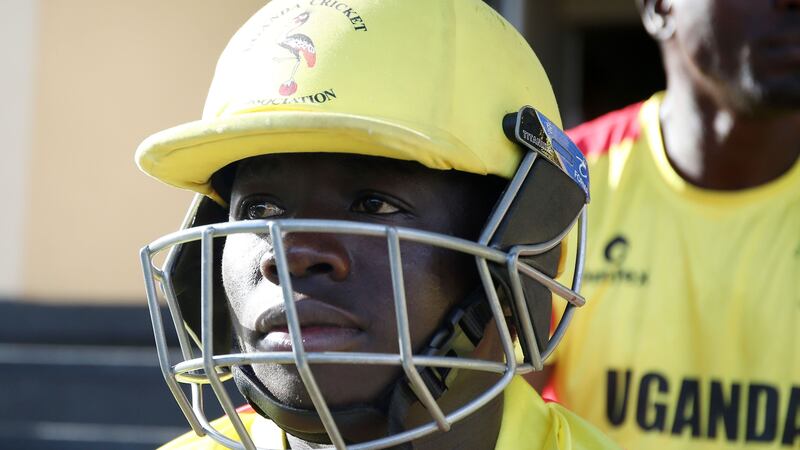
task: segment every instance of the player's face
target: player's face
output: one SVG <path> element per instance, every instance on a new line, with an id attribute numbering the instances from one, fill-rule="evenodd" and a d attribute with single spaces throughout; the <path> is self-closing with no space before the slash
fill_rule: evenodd
<path id="1" fill-rule="evenodd" d="M 430 170 L 416 163 L 377 158 L 319 154 L 263 156 L 244 161 L 238 169 L 231 196 L 231 220 L 303 218 L 345 220 L 409 227 L 472 239 L 476 238 L 499 192 L 488 178 L 451 171 Z M 285 236 L 285 248 L 306 351 L 332 351 L 398 353 L 398 345 L 386 238 L 317 233 L 313 234 L 296 233 Z M 246 352 L 271 351 L 291 351 L 271 240 L 268 236 L 236 235 L 227 239 L 223 256 L 223 281 L 241 347 Z M 401 248 L 412 343 L 417 350 L 424 346 L 445 314 L 479 284 L 473 258 L 433 247 L 403 243 Z M 373 401 L 401 373 L 396 366 L 312 365 L 312 370 L 330 407 Z M 291 406 L 313 407 L 294 366 L 257 365 L 253 367 L 258 380 L 280 401 Z"/>
<path id="2" fill-rule="evenodd" d="M 678 44 L 678 57 L 685 61 L 690 72 L 699 73 L 708 82 L 720 85 L 734 106 L 752 110 L 780 110 L 800 108 L 800 0 L 673 0 L 672 11 L 676 27 L 675 38 Z"/>

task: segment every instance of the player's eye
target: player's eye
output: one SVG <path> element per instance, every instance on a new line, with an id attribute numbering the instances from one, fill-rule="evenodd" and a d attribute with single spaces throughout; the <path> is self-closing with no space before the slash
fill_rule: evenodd
<path id="1" fill-rule="evenodd" d="M 356 201 L 351 209 L 356 212 L 379 215 L 384 215 L 393 214 L 401 211 L 401 209 L 388 201 L 380 197 L 372 195 L 368 195 Z"/>
<path id="2" fill-rule="evenodd" d="M 247 200 L 242 203 L 239 210 L 240 212 L 240 219 L 247 220 L 259 220 L 270 219 L 285 213 L 285 210 L 272 202 L 262 199 L 254 199 L 252 200 Z"/>

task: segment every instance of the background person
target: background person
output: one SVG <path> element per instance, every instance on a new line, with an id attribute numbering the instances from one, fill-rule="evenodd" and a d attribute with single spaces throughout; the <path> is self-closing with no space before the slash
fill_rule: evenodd
<path id="1" fill-rule="evenodd" d="M 550 374 L 558 400 L 595 424 L 627 449 L 797 448 L 800 444 L 800 156 L 800 1 L 641 0 L 639 4 L 645 29 L 660 43 L 668 89 L 641 103 L 616 111 L 571 130 L 570 135 L 589 157 L 593 189 L 590 210 L 590 240 L 584 284 L 588 302 L 586 313 L 577 316 L 549 372 L 533 376 L 539 386 Z"/>

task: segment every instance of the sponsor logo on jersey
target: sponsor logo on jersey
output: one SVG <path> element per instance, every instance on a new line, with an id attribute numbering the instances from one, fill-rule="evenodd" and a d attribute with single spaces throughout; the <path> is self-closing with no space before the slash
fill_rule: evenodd
<path id="1" fill-rule="evenodd" d="M 612 369 L 607 372 L 606 397 L 606 419 L 616 428 L 632 422 L 642 431 L 677 436 L 689 435 L 698 439 L 723 439 L 731 443 L 778 443 L 782 446 L 792 447 L 800 445 L 800 386 L 796 385 L 787 390 L 769 383 L 728 381 L 687 377 L 676 380 L 656 371 L 633 375 L 633 371 Z"/>
<path id="2" fill-rule="evenodd" d="M 610 239 L 604 249 L 603 256 L 606 262 L 606 266 L 599 270 L 593 270 L 593 268 L 588 268 L 584 273 L 583 281 L 588 283 L 595 282 L 606 282 L 630 284 L 640 286 L 646 285 L 649 280 L 649 274 L 644 271 L 634 269 L 625 264 L 631 245 L 626 237 L 620 234 Z"/>

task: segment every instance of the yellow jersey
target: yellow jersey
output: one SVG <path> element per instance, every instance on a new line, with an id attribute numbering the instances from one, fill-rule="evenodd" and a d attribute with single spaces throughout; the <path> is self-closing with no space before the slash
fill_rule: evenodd
<path id="1" fill-rule="evenodd" d="M 589 303 L 577 313 L 554 358 L 553 389 L 559 401 L 628 449 L 800 449 L 800 162 L 779 178 L 756 188 L 727 192 L 704 190 L 687 183 L 673 170 L 665 154 L 659 118 L 660 93 L 649 100 L 591 121 L 568 132 L 589 158 L 592 189 L 589 210 L 589 243 L 582 291 Z M 768 149 L 754 149 L 753 158 L 768 157 Z"/>
<path id="2" fill-rule="evenodd" d="M 504 392 L 503 420 L 495 448 L 505 450 L 599 450 L 620 448 L 586 422 L 556 403 L 547 403 L 521 378 L 515 377 Z M 285 433 L 272 422 L 261 417 L 249 408 L 238 413 L 257 446 L 261 448 L 280 449 L 289 449 Z M 163 446 L 159 450 L 220 450 L 226 448 L 207 437 L 200 437 L 192 433 L 188 433 Z M 230 422 L 226 417 L 212 423 L 216 430 L 233 439 L 236 434 Z"/>

